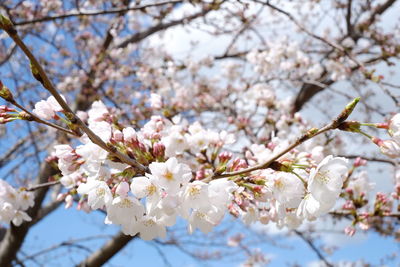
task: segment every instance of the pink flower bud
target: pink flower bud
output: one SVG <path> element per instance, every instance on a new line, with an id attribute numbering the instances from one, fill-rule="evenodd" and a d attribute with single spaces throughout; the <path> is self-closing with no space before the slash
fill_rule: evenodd
<path id="1" fill-rule="evenodd" d="M 232 169 L 236 171 L 244 168 L 247 168 L 248 166 L 245 160 L 237 158 L 236 158 L 233 163 Z"/>
<path id="2" fill-rule="evenodd" d="M 360 157 L 357 157 L 355 160 L 353 166 L 354 164 L 354 168 L 355 167 L 365 166 L 367 162 L 368 161 Z"/>
<path id="3" fill-rule="evenodd" d="M 353 226 L 349 226 L 344 229 L 344 233 L 349 236 L 353 236 L 355 234 L 356 230 Z"/>
<path id="4" fill-rule="evenodd" d="M 389 123 L 377 123 L 376 126 L 377 128 L 388 129 L 389 129 Z"/>
<path id="5" fill-rule="evenodd" d="M 228 239 L 227 245 L 231 247 L 236 247 L 240 244 L 244 237 L 244 235 L 242 234 L 238 234 L 234 236 L 233 236 Z"/>
<path id="6" fill-rule="evenodd" d="M 124 181 L 120 183 L 116 188 L 115 193 L 123 197 L 127 196 L 128 193 L 130 189 L 129 184 L 126 182 Z"/>
<path id="7" fill-rule="evenodd" d="M 347 202 L 343 205 L 343 209 L 347 210 L 351 210 L 355 209 L 355 207 L 352 201 L 345 201 Z"/>
<path id="8" fill-rule="evenodd" d="M 117 142 L 122 142 L 123 140 L 123 133 L 121 131 L 117 130 L 116 129 L 113 133 L 113 139 Z"/>
<path id="9" fill-rule="evenodd" d="M 230 205 L 229 203 L 228 209 L 231 214 L 236 217 L 239 217 L 239 213 L 240 214 L 238 209 L 237 206 L 232 203 Z"/>
<path id="10" fill-rule="evenodd" d="M 230 152 L 225 151 L 223 152 L 218 155 L 218 160 L 219 158 L 220 163 L 224 163 L 228 162 L 232 157 L 234 155 Z"/>
<path id="11" fill-rule="evenodd" d="M 200 180 L 205 178 L 205 170 L 203 169 L 201 169 L 196 172 L 196 176 L 195 178 L 196 180 Z"/>
<path id="12" fill-rule="evenodd" d="M 154 144 L 153 149 L 153 155 L 157 158 L 163 158 L 165 154 L 165 149 L 166 149 L 164 144 L 160 142 L 158 142 Z"/>
<path id="13" fill-rule="evenodd" d="M 354 189 L 348 188 L 345 189 L 346 193 L 347 193 L 351 195 L 354 193 L 353 190 Z"/>
<path id="14" fill-rule="evenodd" d="M 10 108 L 10 107 L 4 105 L 0 105 L 0 112 L 17 112 L 14 108 Z"/>
<path id="15" fill-rule="evenodd" d="M 271 142 L 270 141 L 267 145 L 267 148 L 271 150 L 273 150 L 276 146 L 277 145 Z"/>

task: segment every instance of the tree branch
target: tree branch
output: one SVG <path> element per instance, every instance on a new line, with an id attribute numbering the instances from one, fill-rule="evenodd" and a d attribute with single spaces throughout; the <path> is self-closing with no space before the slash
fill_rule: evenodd
<path id="1" fill-rule="evenodd" d="M 102 248 L 95 252 L 79 264 L 76 266 L 83 267 L 94 267 L 101 266 L 109 260 L 132 240 L 137 236 L 124 235 L 126 234 L 120 232 L 114 236 L 111 240 L 104 244 Z"/>
<path id="2" fill-rule="evenodd" d="M 304 235 L 304 234 L 299 231 L 295 230 L 292 231 L 298 236 L 305 242 L 306 242 L 313 251 L 317 254 L 318 258 L 324 262 L 326 266 L 331 267 L 335 266 L 329 262 L 324 256 L 321 252 L 315 245 L 311 239 L 305 236 Z"/>
<path id="3" fill-rule="evenodd" d="M 182 19 L 175 20 L 165 23 L 160 23 L 156 25 L 151 27 L 145 31 L 139 32 L 126 39 L 119 44 L 118 43 L 117 48 L 124 48 L 130 44 L 139 42 L 151 35 L 158 32 L 177 25 L 187 23 L 195 19 L 203 16 L 210 12 L 212 10 L 214 10 L 209 6 L 207 6 L 201 11 L 189 16 L 181 18 Z"/>
<path id="4" fill-rule="evenodd" d="M 73 17 L 78 17 L 95 16 L 102 15 L 117 14 L 122 12 L 135 11 L 140 11 L 152 7 L 156 7 L 170 4 L 174 5 L 184 2 L 181 0 L 173 0 L 169 1 L 162 2 L 149 4 L 145 5 L 122 8 L 106 10 L 86 12 L 71 12 L 71 13 L 54 16 L 48 16 L 31 20 L 16 22 L 13 24 L 16 26 L 20 26 L 29 24 L 33 24 L 50 21 L 65 19 Z"/>

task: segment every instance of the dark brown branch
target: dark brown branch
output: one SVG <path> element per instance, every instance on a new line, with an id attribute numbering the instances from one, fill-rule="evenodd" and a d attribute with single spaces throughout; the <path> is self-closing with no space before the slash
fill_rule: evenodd
<path id="1" fill-rule="evenodd" d="M 368 161 L 371 161 L 385 163 L 390 164 L 394 166 L 396 165 L 396 162 L 395 162 L 391 160 L 381 158 L 369 157 L 362 156 L 358 155 L 338 155 L 338 156 L 347 158 L 352 159 L 358 158 L 359 157 Z"/>
<path id="2" fill-rule="evenodd" d="M 296 97 L 296 98 L 293 104 L 292 113 L 293 114 L 300 110 L 313 96 L 322 91 L 327 87 L 333 84 L 335 82 L 331 79 L 327 79 L 329 78 L 324 79 L 322 78 L 322 80 L 318 83 L 304 83 Z M 324 72 L 321 77 L 323 77 L 328 73 Z"/>
<path id="3" fill-rule="evenodd" d="M 302 109 L 302 108 L 313 96 L 322 91 L 334 83 L 336 82 L 331 79 L 327 78 L 328 73 L 325 71 L 321 74 L 320 81 L 314 82 L 304 82 L 294 102 L 292 110 L 292 114 L 293 114 Z M 377 57 L 371 58 L 366 60 L 361 64 L 367 65 L 378 62 L 378 61 L 382 60 L 382 55 Z M 356 66 L 350 69 L 352 73 L 360 68 Z"/>
<path id="4" fill-rule="evenodd" d="M 154 26 L 153 26 L 146 30 L 135 34 L 123 41 L 119 44 L 116 46 L 119 48 L 123 48 L 133 43 L 137 43 L 148 37 L 153 34 L 164 30 L 174 26 L 182 24 L 187 23 L 197 18 L 204 16 L 212 10 L 214 10 L 210 7 L 205 7 L 203 10 L 192 15 L 176 20 L 171 21 L 166 23 L 160 23 Z"/>
<path id="5" fill-rule="evenodd" d="M 162 2 L 149 4 L 141 6 L 136 6 L 123 8 L 106 10 L 87 12 L 73 12 L 68 14 L 64 14 L 55 16 L 49 16 L 25 21 L 15 22 L 14 25 L 19 26 L 30 24 L 34 24 L 44 22 L 65 19 L 73 17 L 78 17 L 95 16 L 102 15 L 117 14 L 122 12 L 135 11 L 141 11 L 151 7 L 156 7 L 170 4 L 174 5 L 183 2 L 182 0 L 173 0 L 169 1 Z"/>
<path id="6" fill-rule="evenodd" d="M 355 215 L 353 213 L 345 212 L 335 211 L 331 211 L 333 212 L 329 212 L 329 214 L 335 217 L 342 217 L 349 218 Z M 399 220 L 400 220 L 400 213 L 389 213 L 391 214 L 387 214 L 379 215 L 369 214 L 370 217 L 380 217 L 395 218 Z"/>
<path id="7" fill-rule="evenodd" d="M 347 35 L 352 37 L 353 35 L 353 26 L 351 21 L 352 15 L 352 0 L 348 0 L 347 6 L 346 21 Z"/>
<path id="8" fill-rule="evenodd" d="M 396 2 L 398 0 L 389 0 L 384 3 L 380 5 L 379 4 L 371 15 L 365 22 L 361 23 L 363 25 L 368 27 L 374 23 L 377 17 L 377 16 L 382 14 Z"/>
<path id="9" fill-rule="evenodd" d="M 76 266 L 83 267 L 94 267 L 101 266 L 108 261 L 118 252 L 124 247 L 132 240 L 137 236 L 124 235 L 126 234 L 119 232 L 101 248 L 79 264 Z"/>

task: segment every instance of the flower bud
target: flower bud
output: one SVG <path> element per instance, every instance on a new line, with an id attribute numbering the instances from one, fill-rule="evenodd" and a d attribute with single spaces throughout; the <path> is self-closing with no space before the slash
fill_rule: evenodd
<path id="1" fill-rule="evenodd" d="M 367 164 L 367 160 L 364 159 L 360 157 L 357 157 L 355 160 L 353 166 L 354 164 L 354 168 L 355 167 L 365 166 Z"/>
<path id="2" fill-rule="evenodd" d="M 57 201 L 61 201 L 65 199 L 65 194 L 63 193 L 59 193 L 56 198 Z"/>
<path id="3" fill-rule="evenodd" d="M 157 158 L 163 158 L 165 154 L 165 145 L 160 142 L 158 142 L 153 145 L 153 156 Z"/>
<path id="4" fill-rule="evenodd" d="M 203 169 L 201 169 L 196 172 L 196 176 L 195 178 L 196 180 L 200 180 L 205 178 L 205 170 Z"/>
<path id="5" fill-rule="evenodd" d="M 73 199 L 72 194 L 71 196 L 70 194 L 66 196 L 65 199 L 65 208 L 67 209 L 72 207 L 73 203 Z"/>
<path id="6" fill-rule="evenodd" d="M 233 154 L 230 152 L 225 151 L 221 153 L 218 156 L 219 161 L 222 165 L 223 164 L 227 162 L 232 158 Z"/>
<path id="7" fill-rule="evenodd" d="M 353 236 L 355 234 L 356 230 L 353 226 L 349 226 L 344 229 L 344 233 L 349 236 Z"/>
<path id="8" fill-rule="evenodd" d="M 248 166 L 245 160 L 238 158 L 236 158 L 233 163 L 232 169 L 235 171 L 242 169 L 249 167 Z"/>
<path id="9" fill-rule="evenodd" d="M 10 34 L 15 34 L 16 32 L 16 31 L 13 24 L 10 19 L 5 16 L 1 14 L 0 15 L 0 29 L 1 29 L 5 31 Z"/>
<path id="10" fill-rule="evenodd" d="M 358 102 L 359 102 L 360 98 L 358 97 L 356 98 L 354 98 L 345 108 L 338 117 L 337 120 L 340 123 L 344 122 L 350 115 L 353 111 Z"/>
<path id="11" fill-rule="evenodd" d="M 354 210 L 355 208 L 355 207 L 352 201 L 346 201 L 346 202 L 343 206 L 342 208 L 346 210 Z"/>
<path id="12" fill-rule="evenodd" d="M 117 142 L 122 142 L 123 140 L 123 133 L 121 131 L 117 130 L 116 129 L 113 133 L 113 139 Z"/>
<path id="13" fill-rule="evenodd" d="M 42 84 L 44 83 L 44 82 L 41 75 L 40 74 L 38 70 L 32 63 L 32 61 L 30 65 L 31 71 L 31 72 L 34 78 Z"/>
<path id="14" fill-rule="evenodd" d="M 16 112 L 18 111 L 13 108 L 11 108 L 9 107 L 4 105 L 0 105 L 0 113 L 9 112 Z"/>
<path id="15" fill-rule="evenodd" d="M 125 197 L 129 191 L 130 189 L 129 185 L 128 183 L 123 181 L 123 182 L 120 183 L 116 188 L 115 193 L 123 197 Z"/>
<path id="16" fill-rule="evenodd" d="M 369 229 L 370 227 L 368 223 L 366 222 L 361 222 L 358 224 L 361 229 L 365 231 Z"/>
<path id="17" fill-rule="evenodd" d="M 14 101 L 13 96 L 10 90 L 0 81 L 0 97 L 9 102 L 13 102 Z"/>

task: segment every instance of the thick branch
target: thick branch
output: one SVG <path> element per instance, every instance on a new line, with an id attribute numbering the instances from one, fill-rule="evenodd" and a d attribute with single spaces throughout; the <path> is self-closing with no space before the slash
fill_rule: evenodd
<path id="1" fill-rule="evenodd" d="M 94 253 L 87 258 L 78 265 L 76 266 L 83 267 L 94 267 L 101 266 L 109 260 L 132 240 L 136 237 L 132 236 L 126 235 L 121 232 L 119 232 L 119 233 L 106 243 L 105 242 L 104 246 Z"/>

